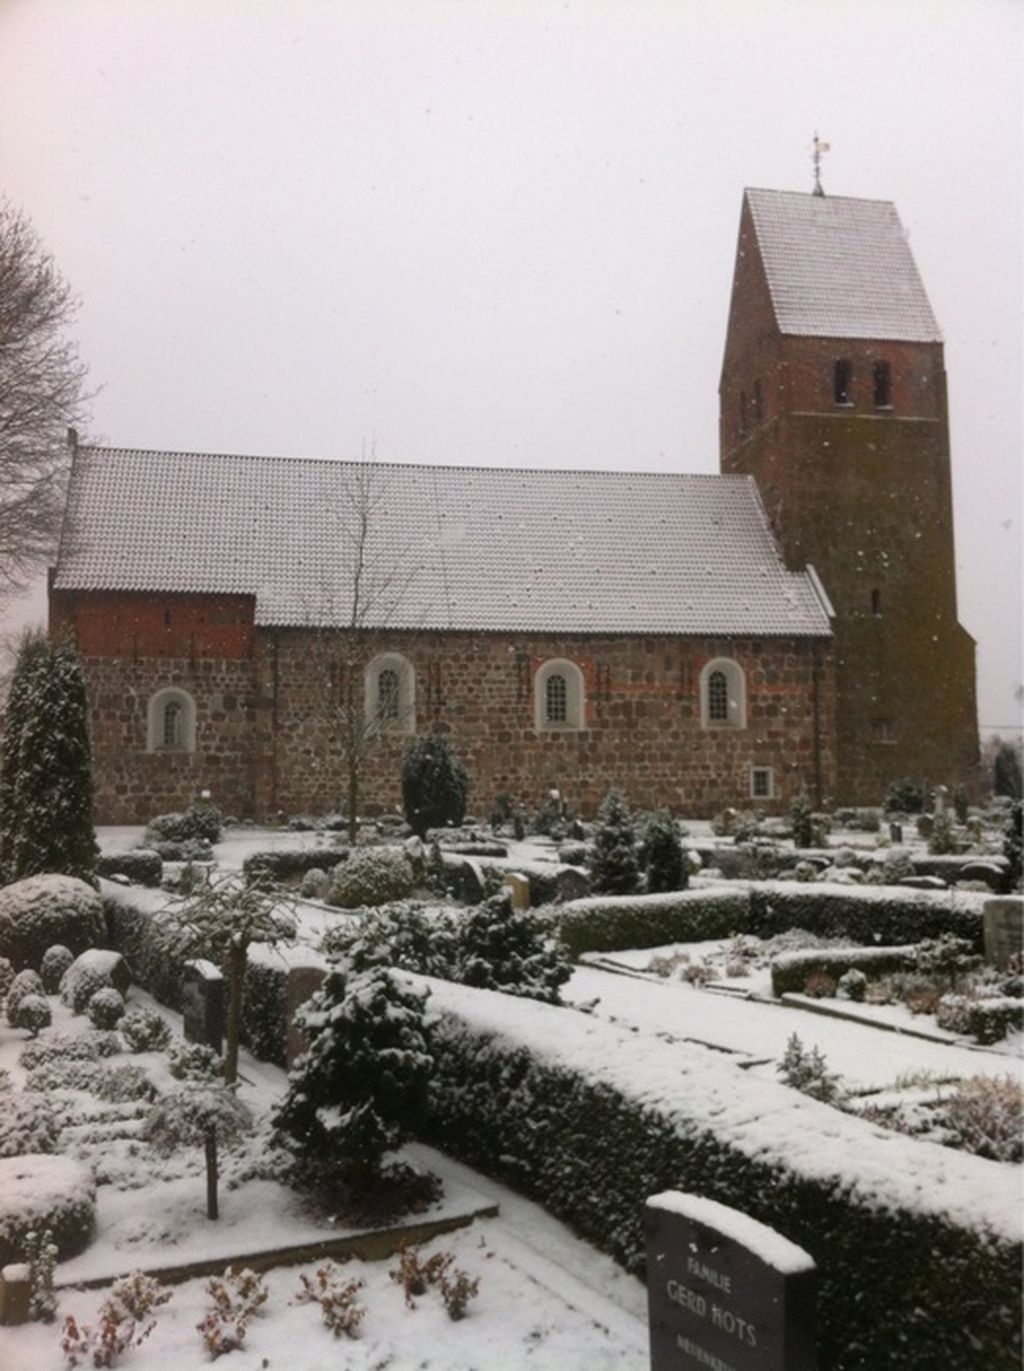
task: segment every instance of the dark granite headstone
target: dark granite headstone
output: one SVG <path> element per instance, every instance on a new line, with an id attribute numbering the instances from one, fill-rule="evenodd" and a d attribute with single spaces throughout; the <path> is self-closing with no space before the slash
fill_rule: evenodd
<path id="1" fill-rule="evenodd" d="M 890 841 L 894 844 L 902 844 L 903 840 L 903 827 L 901 823 L 894 821 L 890 821 L 889 828 Z"/>
<path id="2" fill-rule="evenodd" d="M 225 1020 L 225 985 L 223 976 L 219 969 L 209 961 L 199 959 L 186 962 L 183 980 L 183 1029 L 185 1040 L 207 1045 L 219 1054 L 222 1052 Z"/>
<path id="3" fill-rule="evenodd" d="M 563 866 L 558 869 L 555 879 L 556 885 L 555 902 L 560 903 L 567 903 L 577 899 L 586 898 L 590 893 L 590 882 L 586 873 L 577 867 L 571 866 Z"/>
<path id="4" fill-rule="evenodd" d="M 470 858 L 466 858 L 459 863 L 457 870 L 457 895 L 462 902 L 469 905 L 475 905 L 480 903 L 486 898 L 486 885 L 482 869 L 477 862 Z"/>
<path id="5" fill-rule="evenodd" d="M 308 1046 L 306 1035 L 295 1022 L 295 1012 L 320 988 L 327 971 L 319 966 L 299 966 L 290 967 L 287 974 L 286 987 L 286 1063 L 289 1071 L 298 1056 L 305 1052 Z"/>
<path id="6" fill-rule="evenodd" d="M 739 1211 L 693 1194 L 666 1192 L 648 1199 L 645 1212 L 648 1300 L 652 1371 L 684 1371 L 704 1367 L 715 1371 L 816 1371 L 815 1322 L 816 1269 L 812 1258 L 789 1240 Z"/>

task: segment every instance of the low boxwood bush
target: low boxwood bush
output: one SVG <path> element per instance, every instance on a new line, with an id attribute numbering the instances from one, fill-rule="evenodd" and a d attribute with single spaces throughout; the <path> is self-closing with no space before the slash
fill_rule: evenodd
<path id="1" fill-rule="evenodd" d="M 56 1149 L 60 1131 L 51 1102 L 43 1096 L 22 1092 L 5 1099 L 0 1115 L 0 1159 L 32 1153 L 51 1153 Z"/>
<path id="2" fill-rule="evenodd" d="M 167 1046 L 171 1038 L 171 1031 L 166 1022 L 158 1012 L 146 1007 L 129 1010 L 117 1026 L 128 1050 L 132 1052 L 160 1051 Z"/>
<path id="3" fill-rule="evenodd" d="M 151 887 L 159 887 L 163 873 L 163 860 L 158 852 L 145 849 L 137 849 L 132 851 L 110 854 L 101 854 L 97 859 L 96 865 L 97 875 L 108 877 L 119 874 L 127 877 L 132 882 Z"/>
<path id="4" fill-rule="evenodd" d="M 980 1044 L 991 1044 L 1001 1041 L 1011 1031 L 1024 1029 L 1024 1000 L 1010 997 L 987 998 L 969 1001 L 968 1012 L 969 1031 Z"/>
<path id="5" fill-rule="evenodd" d="M 299 883 L 308 871 L 319 868 L 331 868 L 348 857 L 348 849 L 318 849 L 281 849 L 252 852 L 244 860 L 242 866 L 243 875 L 249 883 L 268 880 L 273 883 Z"/>
<path id="6" fill-rule="evenodd" d="M 79 1034 L 50 1033 L 44 1038 L 27 1044 L 20 1053 L 19 1063 L 26 1071 L 57 1060 L 72 1060 L 92 1062 L 96 1059 L 115 1055 L 123 1049 L 118 1033 L 88 1029 Z"/>
<path id="7" fill-rule="evenodd" d="M 1015 1182 L 1000 1164 L 879 1131 L 771 1081 L 758 1081 L 681 1045 L 658 1044 L 563 1009 L 531 1004 L 529 1013 L 512 1018 L 505 998 L 432 981 L 434 1076 L 426 1140 L 536 1199 L 632 1272 L 643 1273 L 642 1217 L 646 1198 L 667 1189 L 694 1191 L 751 1215 L 810 1252 L 819 1265 L 818 1346 L 820 1371 L 929 1371 L 948 1366 L 963 1371 L 1017 1371 L 1020 1354 L 1020 1221 L 1006 1204 Z"/>
<path id="8" fill-rule="evenodd" d="M 937 894 L 909 889 L 898 892 L 877 888 L 782 885 L 775 887 L 751 887 L 749 894 L 750 907 L 749 924 L 743 931 L 766 937 L 798 927 L 831 938 L 848 938 L 857 943 L 895 945 L 916 942 L 950 933 L 968 940 L 977 952 L 983 949 L 982 907 L 986 896 Z"/>
<path id="9" fill-rule="evenodd" d="M 49 1230 L 61 1259 L 74 1255 L 87 1245 L 94 1227 L 95 1185 L 90 1167 L 66 1157 L 34 1153 L 0 1160 L 0 1267 L 21 1259 L 26 1237 L 31 1232 Z"/>
<path id="10" fill-rule="evenodd" d="M 913 971 L 917 964 L 917 946 L 905 947 L 845 948 L 802 951 L 784 953 L 772 959 L 770 963 L 773 995 L 802 992 L 808 977 L 815 973 L 827 975 L 837 981 L 848 972 L 855 969 L 874 980 L 898 972 Z"/>
<path id="11" fill-rule="evenodd" d="M 76 959 L 70 949 L 61 944 L 55 944 L 47 949 L 40 964 L 39 973 L 47 994 L 56 994 L 59 990 L 62 978 Z"/>
<path id="12" fill-rule="evenodd" d="M 330 873 L 330 883 L 324 897 L 327 903 L 349 909 L 380 906 L 407 897 L 413 888 L 414 874 L 411 866 L 403 851 L 398 848 L 358 848 L 343 862 L 337 865 Z"/>

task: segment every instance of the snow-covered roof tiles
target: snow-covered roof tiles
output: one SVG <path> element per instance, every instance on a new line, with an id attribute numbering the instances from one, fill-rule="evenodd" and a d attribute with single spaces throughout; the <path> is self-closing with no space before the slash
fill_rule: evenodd
<path id="1" fill-rule="evenodd" d="M 745 194 L 751 212 L 779 328 L 783 334 L 928 342 L 942 339 L 895 207 L 889 202 L 748 188 Z"/>
<path id="2" fill-rule="evenodd" d="M 254 594 L 258 625 L 349 624 L 361 505 L 369 510 L 362 603 L 369 627 L 560 632 L 828 635 L 829 619 L 809 575 L 784 568 L 752 479 L 734 476 L 483 469 L 162 452 L 81 447 L 76 452 L 55 588 Z"/>

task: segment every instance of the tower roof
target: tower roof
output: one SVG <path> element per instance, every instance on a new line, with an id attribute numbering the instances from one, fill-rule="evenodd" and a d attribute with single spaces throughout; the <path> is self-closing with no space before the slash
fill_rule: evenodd
<path id="1" fill-rule="evenodd" d="M 737 476 L 483 469 L 161 452 L 80 447 L 76 450 L 55 587 L 59 589 L 253 594 L 257 625 L 349 624 L 357 562 L 368 593 L 366 626 L 474 630 L 814 636 L 831 634 L 828 617 L 811 575 L 785 569 L 752 478 Z M 359 518 L 368 513 L 364 560 L 357 558 Z"/>
<path id="2" fill-rule="evenodd" d="M 746 195 L 779 328 L 783 334 L 840 338 L 882 339 L 913 342 L 941 342 L 941 335 L 895 208 L 891 202 L 747 188 Z"/>

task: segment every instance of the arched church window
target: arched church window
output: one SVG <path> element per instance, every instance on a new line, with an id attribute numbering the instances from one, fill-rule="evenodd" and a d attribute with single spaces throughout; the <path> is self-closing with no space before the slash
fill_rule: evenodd
<path id="1" fill-rule="evenodd" d="M 891 407 L 891 370 L 888 362 L 881 360 L 873 363 L 873 400 L 875 408 L 886 408 Z"/>
<path id="2" fill-rule="evenodd" d="M 852 403 L 851 395 L 852 371 L 852 365 L 848 359 L 840 359 L 835 362 L 834 369 L 834 402 L 838 405 L 848 405 Z"/>
<path id="3" fill-rule="evenodd" d="M 375 728 L 391 732 L 414 733 L 416 728 L 415 709 L 415 673 L 412 665 L 402 654 L 386 653 L 374 658 L 365 669 L 365 706 L 367 722 Z"/>
<path id="4" fill-rule="evenodd" d="M 196 728 L 196 715 L 194 699 L 181 688 L 168 687 L 157 691 L 149 700 L 147 710 L 147 751 L 191 752 L 195 750 Z"/>
<path id="5" fill-rule="evenodd" d="M 583 676 L 579 666 L 565 659 L 551 659 L 538 669 L 535 679 L 535 723 L 538 730 L 577 730 L 585 727 L 585 708 Z"/>
<path id="6" fill-rule="evenodd" d="M 701 719 L 703 728 L 743 728 L 746 724 L 746 698 L 745 675 L 738 662 L 732 659 L 718 658 L 705 665 L 700 677 Z"/>

